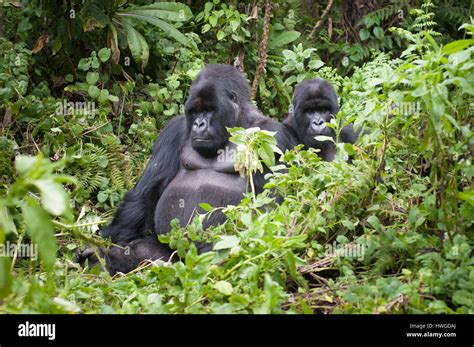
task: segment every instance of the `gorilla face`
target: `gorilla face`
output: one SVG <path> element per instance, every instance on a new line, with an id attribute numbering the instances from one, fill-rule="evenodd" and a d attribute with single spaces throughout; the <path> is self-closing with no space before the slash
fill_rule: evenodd
<path id="1" fill-rule="evenodd" d="M 193 148 L 202 155 L 209 157 L 215 156 L 218 150 L 224 147 L 229 136 L 226 127 L 234 127 L 237 123 L 243 106 L 250 101 L 250 93 L 248 84 L 240 72 L 232 66 L 216 64 L 217 65 L 208 65 L 197 77 L 191 86 L 190 93 L 185 105 L 187 127 L 190 135 Z"/>
<path id="2" fill-rule="evenodd" d="M 329 136 L 334 137 L 335 135 L 334 130 L 328 127 L 326 123 L 330 122 L 332 117 L 328 110 L 322 109 L 313 108 L 302 112 L 302 116 L 300 118 L 304 128 L 305 126 L 307 130 L 303 137 L 306 137 L 305 141 L 308 145 L 312 146 L 316 136 Z"/>
<path id="3" fill-rule="evenodd" d="M 326 125 L 338 111 L 337 96 L 331 84 L 324 80 L 318 79 L 305 81 L 298 85 L 295 89 L 293 100 L 293 113 L 296 131 L 299 139 L 308 147 L 321 148 L 331 144 L 329 141 L 320 142 L 315 139 L 316 136 L 328 136 L 335 139 L 335 134 L 334 130 Z"/>

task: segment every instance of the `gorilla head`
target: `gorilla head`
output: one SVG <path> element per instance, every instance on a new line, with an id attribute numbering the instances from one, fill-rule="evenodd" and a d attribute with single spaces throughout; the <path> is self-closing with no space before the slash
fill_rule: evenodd
<path id="1" fill-rule="evenodd" d="M 319 141 L 314 138 L 318 136 L 324 136 L 331 137 L 335 142 L 336 138 L 336 132 L 326 124 L 339 112 L 339 108 L 336 93 L 333 87 L 328 81 L 320 79 L 313 79 L 304 81 L 296 86 L 293 97 L 293 109 L 290 113 L 284 124 L 288 126 L 295 132 L 299 142 L 304 144 L 306 148 L 315 148 L 320 150 L 319 154 L 324 161 L 333 161 L 336 151 L 335 144 L 331 141 Z M 340 133 L 339 141 L 353 144 L 357 137 L 354 132 L 351 124 L 344 126 Z"/>
<path id="2" fill-rule="evenodd" d="M 293 99 L 293 109 L 297 135 L 307 147 L 320 148 L 322 143 L 315 140 L 315 136 L 326 136 L 335 137 L 334 130 L 326 125 L 339 110 L 336 92 L 330 83 L 324 80 L 318 79 L 304 81 L 295 87 Z"/>
<path id="3" fill-rule="evenodd" d="M 209 65 L 201 71 L 191 86 L 190 93 L 185 105 L 186 122 L 191 139 L 193 148 L 202 155 L 209 157 L 214 156 L 218 149 L 223 148 L 229 136 L 226 127 L 233 127 L 237 125 L 241 111 L 246 104 L 250 103 L 250 89 L 248 84 L 244 77 L 235 67 L 221 64 Z"/>

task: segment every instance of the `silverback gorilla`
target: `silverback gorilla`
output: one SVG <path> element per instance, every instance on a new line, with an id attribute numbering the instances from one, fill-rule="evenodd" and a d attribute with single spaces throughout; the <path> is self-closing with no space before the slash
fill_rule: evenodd
<path id="1" fill-rule="evenodd" d="M 170 232 L 170 220 L 177 218 L 183 226 L 190 222 L 200 203 L 204 202 L 216 207 L 238 204 L 242 198 L 246 188 L 246 183 L 234 169 L 234 163 L 226 160 L 229 156 L 218 156 L 219 150 L 233 150 L 234 146 L 228 142 L 229 135 L 225 127 L 255 127 L 276 132 L 277 143 L 282 151 L 294 147 L 296 139 L 281 124 L 263 116 L 257 108 L 252 105 L 249 86 L 243 75 L 235 68 L 228 65 L 216 64 L 205 67 L 193 82 L 185 106 L 185 116 L 178 116 L 170 120 L 155 142 L 151 158 L 135 187 L 127 193 L 118 208 L 111 224 L 101 232 L 101 236 L 123 247 L 110 247 L 107 252 L 101 251 L 106 263 L 107 270 L 111 273 L 132 271 L 143 259 L 168 259 L 171 255 L 171 250 L 165 245 L 158 242 L 157 235 Z M 221 213 L 215 213 L 205 221 L 204 228 L 224 222 L 226 217 Z M 91 247 L 78 254 L 78 261 L 83 264 L 87 258 L 90 263 L 96 261 Z M 264 181 L 262 173 L 253 178 L 257 192 L 263 190 Z"/>
<path id="2" fill-rule="evenodd" d="M 317 136 L 326 136 L 331 137 L 336 141 L 336 135 L 334 130 L 326 125 L 339 111 L 337 96 L 333 87 L 328 81 L 320 79 L 313 79 L 304 81 L 296 86 L 293 97 L 293 109 L 283 123 L 295 132 L 299 143 L 304 144 L 306 148 L 315 148 L 320 150 L 319 155 L 324 161 L 331 161 L 335 158 L 336 148 L 335 143 L 328 141 L 319 141 L 314 138 Z M 355 144 L 357 137 L 351 124 L 348 124 L 340 131 L 339 142 Z"/>

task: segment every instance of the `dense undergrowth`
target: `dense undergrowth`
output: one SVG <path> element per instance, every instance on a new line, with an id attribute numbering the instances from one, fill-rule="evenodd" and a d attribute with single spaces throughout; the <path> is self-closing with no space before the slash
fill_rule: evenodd
<path id="1" fill-rule="evenodd" d="M 117 41 L 123 56 L 117 59 L 117 47 L 107 47 L 94 29 L 110 28 L 102 17 L 82 9 L 83 30 L 73 27 L 93 41 L 86 54 L 71 58 L 71 38 L 56 36 L 43 48 L 38 41 L 32 53 L 26 34 L 39 25 L 35 10 L 52 17 L 52 9 L 35 3 L 22 9 L 27 14 L 17 27 L 17 9 L 1 14 L 10 19 L 4 28 L 5 38 L 0 38 L 0 129 L 0 241 L 3 252 L 29 244 L 40 258 L 33 260 L 14 255 L 0 258 L 0 312 L 81 313 L 474 313 L 474 212 L 473 167 L 474 23 L 461 16 L 466 23 L 457 32 L 445 24 L 437 31 L 435 14 L 443 4 L 434 7 L 429 0 L 392 30 L 379 30 L 396 11 L 387 7 L 386 12 L 367 14 L 361 21 L 360 39 L 376 43 L 385 39 L 399 48 L 378 46 L 367 54 L 346 51 L 355 44 L 337 48 L 320 39 L 317 53 L 313 42 L 299 36 L 307 27 L 306 18 L 285 16 L 292 2 L 276 2 L 268 46 L 267 72 L 256 83 L 255 98 L 264 113 L 281 117 L 286 113 L 294 84 L 304 79 L 318 77 L 329 79 L 337 89 L 342 109 L 338 116 L 364 130 L 356 145 L 339 144 L 335 162 L 321 162 L 315 151 L 298 149 L 285 153 L 268 178 L 267 191 L 255 197 L 249 192 L 239 206 L 226 207 L 227 223 L 203 233 L 197 217 L 186 229 L 176 225 L 170 234 L 160 239 L 176 250 L 182 261 L 175 263 L 146 264 L 131 273 L 110 278 L 109 274 L 80 269 L 73 252 L 89 243 L 101 244 L 96 231 L 108 221 L 125 191 L 131 188 L 145 165 L 155 138 L 166 120 L 179 113 L 190 83 L 205 62 L 221 62 L 233 52 L 246 48 L 245 67 L 250 81 L 258 67 L 255 25 L 243 11 L 214 0 L 195 10 L 191 29 L 178 23 L 173 31 L 137 23 L 125 35 L 143 35 L 148 48 L 122 36 Z M 214 251 L 198 255 L 192 241 L 205 239 L 215 242 Z M 340 67 L 325 54 L 332 51 L 351 58 Z M 116 62 L 128 52 L 132 55 L 132 67 Z M 44 64 L 48 53 L 65 65 Z M 282 204 L 274 203 L 275 191 L 284 198 Z M 215 42 L 211 52 L 204 51 L 203 46 Z M 454 37 L 439 34 L 447 29 Z M 356 159 L 347 164 L 349 155 Z M 322 30 L 319 39 L 329 32 Z"/>

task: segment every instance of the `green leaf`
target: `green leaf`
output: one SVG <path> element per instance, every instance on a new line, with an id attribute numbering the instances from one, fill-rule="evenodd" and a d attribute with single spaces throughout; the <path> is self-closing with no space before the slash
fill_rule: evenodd
<path id="1" fill-rule="evenodd" d="M 83 71 L 87 71 L 91 67 L 91 63 L 89 58 L 81 58 L 78 64 L 78 69 Z"/>
<path id="2" fill-rule="evenodd" d="M 356 153 L 356 152 L 352 144 L 348 143 L 344 143 L 343 146 L 345 151 L 350 155 L 355 155 Z"/>
<path id="3" fill-rule="evenodd" d="M 40 207 L 36 201 L 30 197 L 26 197 L 25 201 L 22 205 L 22 211 L 25 224 L 27 228 L 31 233 L 33 244 L 37 244 L 39 249 L 40 255 L 44 265 L 47 270 L 52 270 L 56 259 L 56 254 L 57 248 L 53 225 L 49 216 L 44 209 Z"/>
<path id="4" fill-rule="evenodd" d="M 204 7 L 204 11 L 207 15 L 210 12 L 213 6 L 213 3 L 211 2 L 206 2 Z"/>
<path id="5" fill-rule="evenodd" d="M 218 281 L 213 287 L 221 293 L 228 296 L 233 294 L 233 288 L 232 286 L 229 282 L 225 281 Z"/>
<path id="6" fill-rule="evenodd" d="M 286 31 L 271 39 L 269 43 L 269 48 L 272 49 L 278 48 L 287 45 L 292 42 L 296 40 L 300 37 L 301 33 L 297 31 Z"/>
<path id="7" fill-rule="evenodd" d="M 314 314 L 313 310 L 306 302 L 303 298 L 299 297 L 298 296 L 298 301 L 303 312 L 303 314 L 309 314 L 307 315 Z"/>
<path id="8" fill-rule="evenodd" d="M 216 36 L 218 41 L 220 41 L 225 38 L 226 34 L 224 31 L 220 30 L 218 31 Z"/>
<path id="9" fill-rule="evenodd" d="M 415 223 L 415 224 L 414 228 L 416 229 L 420 226 L 425 222 L 425 217 L 421 216 L 419 217 L 418 217 Z"/>
<path id="10" fill-rule="evenodd" d="M 370 32 L 366 29 L 365 28 L 360 30 L 359 35 L 362 41 L 363 41 L 367 40 L 370 36 Z"/>
<path id="11" fill-rule="evenodd" d="M 474 294 L 465 290 L 457 290 L 453 295 L 452 300 L 453 298 L 453 302 L 459 305 L 463 305 L 468 307 L 472 307 L 473 306 L 474 298 Z"/>
<path id="12" fill-rule="evenodd" d="M 437 42 L 434 39 L 428 32 L 423 30 L 422 32 L 423 36 L 425 36 L 431 44 L 433 48 L 437 51 L 439 50 L 439 46 Z"/>
<path id="13" fill-rule="evenodd" d="M 0 243 L 3 243 L 5 235 L 7 235 L 11 233 L 17 234 L 17 230 L 14 222 L 12 216 L 11 216 L 7 207 L 1 204 L 1 200 L 0 202 Z"/>
<path id="14" fill-rule="evenodd" d="M 90 85 L 95 85 L 97 82 L 99 78 L 99 73 L 97 72 L 88 72 L 86 76 L 87 83 Z"/>
<path id="15" fill-rule="evenodd" d="M 369 224 L 377 230 L 380 231 L 382 231 L 382 226 L 377 216 L 371 215 L 367 220 Z"/>
<path id="16" fill-rule="evenodd" d="M 473 44 L 474 44 L 474 39 L 465 39 L 463 40 L 459 40 L 451 42 L 445 45 L 442 50 L 444 54 L 449 55 L 453 53 L 455 53 L 468 47 Z"/>
<path id="17" fill-rule="evenodd" d="M 173 21 L 182 22 L 187 21 L 192 18 L 193 15 L 191 9 L 186 5 L 181 3 L 173 2 L 159 2 L 139 7 L 132 8 L 128 8 L 120 13 L 128 13 L 144 15 L 163 19 L 169 21 Z"/>
<path id="18" fill-rule="evenodd" d="M 334 143 L 334 139 L 333 138 L 329 136 L 325 136 L 319 135 L 320 136 L 316 136 L 313 138 L 317 141 L 322 142 L 329 141 Z"/>
<path id="19" fill-rule="evenodd" d="M 21 155 L 16 159 L 15 164 L 16 168 L 19 173 L 23 175 L 27 174 L 28 171 L 32 170 L 36 163 L 37 163 L 38 159 L 37 157 L 29 156 L 25 155 Z"/>
<path id="20" fill-rule="evenodd" d="M 368 16 L 364 16 L 363 19 L 364 23 L 366 26 L 368 28 L 375 24 L 378 24 L 379 21 L 377 17 L 376 16 L 366 15 Z"/>
<path id="21" fill-rule="evenodd" d="M 257 151 L 259 156 L 264 163 L 268 168 L 274 165 L 275 160 L 274 155 L 272 148 L 269 144 L 264 143 Z"/>
<path id="22" fill-rule="evenodd" d="M 298 278 L 298 274 L 296 270 L 296 262 L 294 254 L 289 249 L 288 252 L 286 254 L 286 261 L 288 265 L 288 268 L 293 279 L 297 279 Z"/>
<path id="23" fill-rule="evenodd" d="M 40 190 L 41 197 L 41 201 L 44 208 L 53 215 L 58 216 L 64 214 L 67 210 L 69 205 L 68 196 L 62 185 L 56 182 L 51 178 L 45 179 L 39 179 L 34 181 L 34 185 Z"/>
<path id="24" fill-rule="evenodd" d="M 217 24 L 218 18 L 216 16 L 212 16 L 208 18 L 210 19 L 208 20 L 210 25 L 213 27 L 215 27 Z"/>
<path id="25" fill-rule="evenodd" d="M 316 70 L 325 65 L 326 64 L 322 61 L 317 59 L 313 59 L 308 63 L 308 67 L 313 70 Z"/>
<path id="26" fill-rule="evenodd" d="M 97 57 L 95 56 L 95 52 L 93 52 L 94 55 L 92 56 L 91 57 L 91 67 L 94 69 L 98 69 L 100 67 L 100 63 Z"/>
<path id="27" fill-rule="evenodd" d="M 374 36 L 375 35 L 379 40 L 383 40 L 384 36 L 384 30 L 380 27 L 378 26 L 373 29 Z"/>
<path id="28" fill-rule="evenodd" d="M 221 241 L 217 242 L 212 249 L 217 250 L 228 249 L 233 247 L 239 244 L 240 241 L 239 238 L 233 235 L 228 236 L 224 235 L 225 236 L 220 236 Z"/>
<path id="29" fill-rule="evenodd" d="M 462 50 L 464 51 L 459 51 L 451 54 L 449 58 L 449 61 L 453 63 L 454 65 L 458 65 L 468 60 L 471 56 L 471 52 L 468 50 Z"/>
<path id="30" fill-rule="evenodd" d="M 282 53 L 285 59 L 290 60 L 295 60 L 297 58 L 297 54 L 294 52 L 290 50 L 283 50 Z"/>
<path id="31" fill-rule="evenodd" d="M 176 29 L 175 27 L 164 21 L 160 19 L 142 14 L 138 14 L 116 13 L 121 16 L 125 16 L 136 19 L 145 21 L 154 25 L 158 27 L 166 33 L 169 36 L 173 38 L 177 41 L 187 46 L 189 45 L 189 41 L 187 37 Z M 138 33 L 146 46 L 147 54 L 148 52 L 148 46 L 145 40 L 136 30 L 132 28 L 136 32 L 135 37 Z M 127 30 L 127 37 L 128 35 L 128 28 Z M 130 24 L 127 25 L 131 28 Z M 147 58 L 148 61 L 148 55 Z"/>
<path id="32" fill-rule="evenodd" d="M 99 97 L 100 93 L 101 92 L 99 88 L 94 85 L 90 85 L 88 89 L 88 93 L 91 98 L 96 99 Z"/>
<path id="33" fill-rule="evenodd" d="M 76 305 L 76 304 L 59 297 L 55 297 L 53 300 L 54 303 L 60 306 L 61 306 L 61 308 L 69 312 L 70 313 L 76 313 L 81 311 L 80 307 Z"/>
<path id="34" fill-rule="evenodd" d="M 240 24 L 240 19 L 231 19 L 230 21 L 230 25 L 232 30 L 235 31 L 237 30 Z"/>
<path id="35" fill-rule="evenodd" d="M 252 214 L 250 213 L 241 213 L 240 218 L 241 221 L 246 227 L 250 227 L 252 223 Z"/>
<path id="36" fill-rule="evenodd" d="M 98 193 L 97 198 L 100 203 L 104 203 L 108 198 L 108 194 L 106 192 L 102 191 Z"/>
<path id="37" fill-rule="evenodd" d="M 101 48 L 103 49 L 99 50 L 98 55 L 99 59 L 104 63 L 110 58 L 111 54 L 111 49 L 109 48 Z"/>
<path id="38" fill-rule="evenodd" d="M 345 236 L 343 235 L 339 235 L 336 237 L 336 241 L 340 244 L 347 244 L 349 243 L 349 239 Z"/>
<path id="39" fill-rule="evenodd" d="M 107 99 L 112 102 L 118 102 L 119 100 L 119 98 L 117 96 L 113 95 L 108 95 Z"/>
<path id="40" fill-rule="evenodd" d="M 141 34 L 130 25 L 127 21 L 123 20 L 122 22 L 124 25 L 126 31 L 127 41 L 129 47 L 133 57 L 136 62 L 141 65 L 142 69 L 147 65 L 149 57 L 149 49 L 148 45 L 146 41 Z"/>
<path id="41" fill-rule="evenodd" d="M 11 269 L 11 258 L 9 257 L 1 256 L 0 259 L 0 298 L 3 298 L 7 296 L 10 292 L 10 290 L 12 282 Z"/>
<path id="42" fill-rule="evenodd" d="M 108 101 L 109 95 L 109 93 L 107 89 L 104 89 L 100 90 L 100 93 L 98 97 L 98 101 L 101 103 Z"/>
<path id="43" fill-rule="evenodd" d="M 467 191 L 459 192 L 458 193 L 458 197 L 463 200 L 467 201 L 472 205 L 474 206 L 474 191 L 472 190 L 465 190 Z"/>
<path id="44" fill-rule="evenodd" d="M 201 33 L 205 33 L 211 29 L 211 26 L 209 24 L 205 24 L 202 29 Z"/>
<path id="45" fill-rule="evenodd" d="M 264 278 L 264 293 L 265 299 L 264 303 L 253 311 L 258 314 L 272 313 L 273 309 L 274 309 L 278 306 L 281 293 L 282 289 L 277 282 L 273 281 L 271 277 L 268 273 L 265 273 Z"/>
<path id="46" fill-rule="evenodd" d="M 213 208 L 210 204 L 206 203 L 200 203 L 199 206 L 200 207 L 206 212 L 209 212 L 213 210 Z"/>

